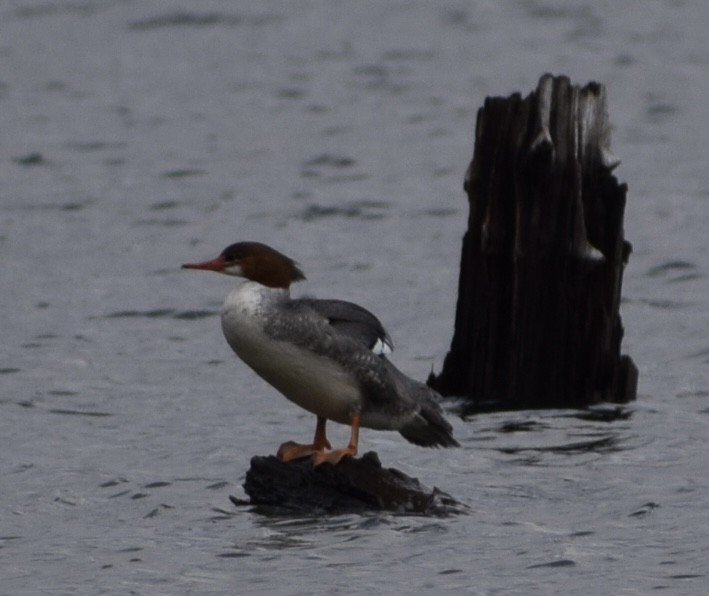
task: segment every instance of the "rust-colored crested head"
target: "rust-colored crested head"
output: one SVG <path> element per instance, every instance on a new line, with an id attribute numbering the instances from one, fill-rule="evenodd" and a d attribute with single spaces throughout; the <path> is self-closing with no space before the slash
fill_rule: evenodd
<path id="1" fill-rule="evenodd" d="M 305 279 L 305 275 L 294 261 L 285 255 L 264 244 L 256 242 L 239 242 L 229 246 L 216 258 L 206 262 L 185 264 L 181 268 L 216 271 L 228 275 L 243 277 L 259 283 L 268 287 L 279 288 L 288 288 L 292 282 Z"/>
<path id="2" fill-rule="evenodd" d="M 233 273 L 266 286 L 277 288 L 288 288 L 291 283 L 305 279 L 305 275 L 294 260 L 266 245 L 258 242 L 240 242 L 228 246 L 220 255 L 224 262 L 224 273 L 231 269 Z"/>

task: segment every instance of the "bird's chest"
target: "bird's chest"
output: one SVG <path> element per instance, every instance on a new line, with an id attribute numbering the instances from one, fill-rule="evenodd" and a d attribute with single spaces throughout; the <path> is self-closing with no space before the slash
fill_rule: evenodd
<path id="1" fill-rule="evenodd" d="M 285 339 L 275 339 L 265 332 L 263 320 L 249 309 L 225 305 L 222 315 L 222 326 L 226 340 L 237 355 L 260 376 L 290 400 L 312 413 L 343 423 L 348 423 L 350 414 L 361 407 L 361 397 L 358 385 L 351 374 L 335 361 Z"/>

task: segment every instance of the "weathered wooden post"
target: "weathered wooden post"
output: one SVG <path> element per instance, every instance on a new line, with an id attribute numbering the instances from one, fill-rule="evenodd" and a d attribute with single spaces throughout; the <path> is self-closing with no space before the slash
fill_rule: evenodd
<path id="1" fill-rule="evenodd" d="M 466 395 L 474 408 L 578 407 L 602 401 L 626 402 L 635 398 L 638 371 L 630 357 L 619 354 L 623 330 L 619 314 L 622 274 L 631 249 L 623 234 L 623 218 L 627 186 L 618 182 L 611 172 L 620 163 L 610 154 L 605 88 L 594 82 L 582 88 L 572 85 L 567 77 L 542 76 L 535 92 L 523 99 L 518 93 L 506 98 L 488 98 L 478 113 L 474 153 L 465 181 L 470 207 L 468 229 L 463 241 L 454 336 L 441 373 L 429 378 L 429 384 L 444 395 Z"/>

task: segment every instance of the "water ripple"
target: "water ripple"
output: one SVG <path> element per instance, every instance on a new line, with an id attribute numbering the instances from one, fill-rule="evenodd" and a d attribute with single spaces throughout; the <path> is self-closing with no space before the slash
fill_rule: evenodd
<path id="1" fill-rule="evenodd" d="M 167 318 L 171 318 L 183 320 L 195 320 L 214 316 L 218 315 L 217 311 L 205 310 L 195 310 L 177 311 L 173 309 L 154 309 L 146 311 L 128 310 L 119 311 L 102 316 L 107 319 L 122 318 L 147 318 L 152 319 Z M 89 317 L 92 319 L 96 317 Z"/>

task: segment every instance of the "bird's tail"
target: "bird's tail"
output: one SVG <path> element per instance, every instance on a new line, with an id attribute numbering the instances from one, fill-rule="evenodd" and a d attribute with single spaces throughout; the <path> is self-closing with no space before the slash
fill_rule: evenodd
<path id="1" fill-rule="evenodd" d="M 390 376 L 393 380 L 398 394 L 408 402 L 412 407 L 402 424 L 398 429 L 401 435 L 410 442 L 424 447 L 456 447 L 461 446 L 452 435 L 452 426 L 445 418 L 440 404 L 441 396 L 429 387 L 404 375 L 390 362 L 386 360 Z"/>
<path id="2" fill-rule="evenodd" d="M 417 382 L 420 399 L 420 410 L 400 429 L 400 433 L 409 441 L 420 446 L 431 447 L 457 447 L 460 445 L 452 435 L 452 426 L 444 417 L 439 402 L 440 396 L 430 388 Z"/>
<path id="3" fill-rule="evenodd" d="M 443 416 L 437 403 L 434 402 L 434 408 L 427 403 L 422 408 L 414 417 L 401 428 L 399 432 L 410 442 L 425 447 L 456 447 L 460 445 L 452 435 L 452 427 Z"/>

